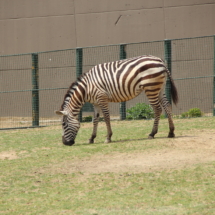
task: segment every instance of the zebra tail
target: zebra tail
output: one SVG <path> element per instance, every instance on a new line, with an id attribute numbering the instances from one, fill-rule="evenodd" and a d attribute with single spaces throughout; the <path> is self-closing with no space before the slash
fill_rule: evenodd
<path id="1" fill-rule="evenodd" d="M 173 79 L 172 78 L 171 74 L 170 73 L 168 69 L 167 72 L 167 73 L 171 83 L 171 96 L 173 101 L 175 105 L 177 104 L 179 99 L 178 94 L 178 92 Z"/>

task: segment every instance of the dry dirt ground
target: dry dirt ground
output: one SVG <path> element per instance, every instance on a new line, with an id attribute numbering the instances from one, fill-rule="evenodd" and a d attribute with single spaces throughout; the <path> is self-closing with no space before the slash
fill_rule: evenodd
<path id="1" fill-rule="evenodd" d="M 165 149 L 164 149 L 141 153 L 132 153 L 126 154 L 120 153 L 114 153 L 110 155 L 97 155 L 92 157 L 69 163 L 68 162 L 60 165 L 55 171 L 66 172 L 64 173 L 79 172 L 91 173 L 114 172 L 132 172 L 136 173 L 141 172 L 149 172 L 166 170 L 179 169 L 184 168 L 195 165 L 195 164 L 204 163 L 215 161 L 215 130 L 202 130 L 195 134 L 195 136 L 190 135 L 178 137 L 173 139 L 168 139 L 168 144 L 171 146 Z"/>
<path id="2" fill-rule="evenodd" d="M 87 174 L 94 174 L 106 172 L 132 172 L 136 173 L 141 172 L 149 172 L 167 170 L 179 169 L 188 167 L 192 166 L 196 164 L 205 163 L 215 161 L 215 130 L 205 130 L 199 130 L 185 136 L 180 136 L 173 139 L 168 139 L 168 147 L 164 149 L 153 150 L 139 153 L 118 153 L 114 152 L 110 155 L 95 155 L 87 158 L 76 160 L 67 161 L 53 166 L 49 170 L 54 173 L 64 173 L 83 172 Z M 18 157 L 15 151 L 8 152 L 0 152 L 0 159 L 17 159 Z"/>

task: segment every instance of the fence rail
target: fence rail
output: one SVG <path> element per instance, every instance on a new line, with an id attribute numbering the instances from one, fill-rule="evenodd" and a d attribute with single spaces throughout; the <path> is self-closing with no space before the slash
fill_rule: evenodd
<path id="1" fill-rule="evenodd" d="M 138 43 L 113 45 L 108 46 L 90 47 L 35 53 L 15 55 L 0 56 L 0 129 L 34 127 L 58 124 L 60 120 L 54 113 L 61 105 L 64 96 L 70 84 L 76 80 L 78 76 L 86 72 L 93 66 L 100 63 L 118 60 L 141 55 L 154 55 L 164 59 L 168 68 L 171 72 L 179 92 L 180 101 L 177 107 L 173 106 L 173 114 L 178 115 L 195 107 L 199 108 L 204 112 L 206 116 L 215 116 L 215 36 L 203 37 Z M 117 103 L 110 103 L 111 117 L 123 120 L 126 119 L 126 109 L 142 102 L 148 103 L 145 95 L 141 94 L 136 98 L 127 102 Z M 85 116 L 92 115 L 93 110 L 90 104 L 86 103 L 79 115 L 80 122 Z M 170 92 L 171 88 L 170 80 L 167 80 L 166 91 L 167 98 L 171 102 Z"/>

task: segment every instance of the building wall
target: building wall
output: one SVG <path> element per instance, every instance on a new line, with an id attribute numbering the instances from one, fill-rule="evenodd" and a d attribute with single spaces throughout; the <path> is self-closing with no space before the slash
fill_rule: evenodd
<path id="1" fill-rule="evenodd" d="M 215 17 L 215 0 L 118 0 L 36 0 L 0 0 L 0 55 L 37 52 L 65 49 L 80 47 L 125 43 L 129 43 L 191 37 L 210 35 L 215 35 L 215 27 L 214 23 Z"/>
<path id="2" fill-rule="evenodd" d="M 102 45 L 154 41 L 211 35 L 215 35 L 215 0 L 112 0 L 0 0 L 0 55 L 7 55 L 58 50 Z M 32 78 L 31 69 L 32 64 L 31 53 L 26 55 L 4 56 L 0 57 L 0 104 L 0 126 L 7 127 L 6 121 L 17 121 L 18 124 L 11 127 L 26 126 L 26 122 L 31 122 L 32 114 Z M 74 49 L 64 51 L 39 53 L 39 88 L 44 90 L 39 91 L 39 107 L 40 117 L 57 119 L 54 111 L 60 107 L 66 90 L 61 88 L 67 88 L 75 79 L 76 53 Z M 179 78 L 209 76 L 213 76 L 213 57 L 214 37 L 188 40 L 178 40 L 172 42 L 172 70 L 174 78 Z M 176 109 L 173 105 L 174 114 L 178 114 L 194 107 L 199 107 L 206 113 L 212 114 L 212 90 L 213 86 L 212 77 L 202 79 L 192 79 L 176 82 L 180 95 L 180 103 Z M 83 73 L 96 64 L 119 59 L 119 46 L 88 48 L 83 49 Z M 131 44 L 126 46 L 127 58 L 143 54 L 151 54 L 164 58 L 164 43 L 159 41 L 154 43 Z M 127 107 L 131 107 L 137 102 L 147 102 L 146 97 L 141 94 L 138 98 L 127 102 Z M 119 115 L 119 104 L 111 104 L 111 116 Z"/>

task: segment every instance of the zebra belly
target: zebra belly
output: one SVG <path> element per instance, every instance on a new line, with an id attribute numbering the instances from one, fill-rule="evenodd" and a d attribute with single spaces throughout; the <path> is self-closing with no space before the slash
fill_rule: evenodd
<path id="1" fill-rule="evenodd" d="M 115 103 L 128 101 L 138 96 L 143 90 L 143 88 L 138 88 L 140 89 L 136 89 L 131 95 L 127 95 L 125 98 L 125 96 L 117 97 L 117 98 L 110 95 L 108 101 L 109 102 L 113 102 Z"/>

